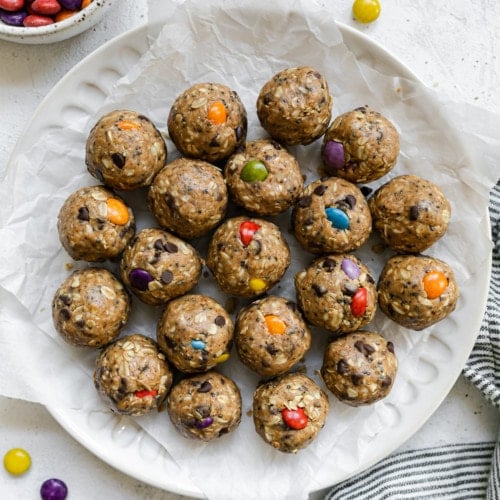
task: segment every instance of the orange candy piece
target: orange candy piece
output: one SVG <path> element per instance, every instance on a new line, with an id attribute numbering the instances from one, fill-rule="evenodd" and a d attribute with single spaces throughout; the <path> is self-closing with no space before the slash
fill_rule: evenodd
<path id="1" fill-rule="evenodd" d="M 118 122 L 118 127 L 122 130 L 135 130 L 140 128 L 141 127 L 138 123 L 127 120 L 120 120 L 122 121 Z"/>
<path id="2" fill-rule="evenodd" d="M 225 123 L 227 118 L 227 113 L 226 108 L 222 102 L 223 101 L 215 101 L 210 107 L 207 114 L 207 119 L 215 125 L 220 125 Z"/>
<path id="3" fill-rule="evenodd" d="M 107 217 L 110 222 L 119 225 L 125 225 L 129 220 L 129 214 L 127 206 L 121 201 L 115 198 L 110 198 L 106 201 L 107 209 Z"/>
<path id="4" fill-rule="evenodd" d="M 286 330 L 286 326 L 285 322 L 275 315 L 265 315 L 265 320 L 267 328 L 270 334 L 277 335 L 281 335 L 285 334 Z"/>
<path id="5" fill-rule="evenodd" d="M 424 289 L 429 299 L 433 299 L 437 298 L 444 292 L 448 285 L 448 280 L 444 273 L 437 271 L 430 271 L 425 274 L 423 279 L 423 283 Z"/>
<path id="6" fill-rule="evenodd" d="M 55 22 L 59 22 L 64 20 L 74 15 L 79 11 L 71 10 L 64 10 L 65 9 L 62 10 L 56 14 L 55 18 Z"/>
<path id="7" fill-rule="evenodd" d="M 83 0 L 82 3 L 81 9 L 85 8 L 92 3 L 93 0 Z"/>

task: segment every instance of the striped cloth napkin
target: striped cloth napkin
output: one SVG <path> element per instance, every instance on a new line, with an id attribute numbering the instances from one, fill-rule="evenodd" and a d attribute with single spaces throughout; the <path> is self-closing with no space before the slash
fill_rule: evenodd
<path id="1" fill-rule="evenodd" d="M 460 499 L 500 499 L 500 435 L 495 443 L 454 444 L 446 446 L 414 450 L 393 454 L 364 472 L 335 486 L 326 496 L 324 500 L 348 500 L 413 499 L 434 498 L 455 500 Z M 481 391 L 487 401 L 500 411 L 500 180 L 492 190 L 490 198 L 490 216 L 492 232 L 492 239 L 494 243 L 490 287 L 486 310 L 475 346 L 463 371 L 463 375 Z"/>

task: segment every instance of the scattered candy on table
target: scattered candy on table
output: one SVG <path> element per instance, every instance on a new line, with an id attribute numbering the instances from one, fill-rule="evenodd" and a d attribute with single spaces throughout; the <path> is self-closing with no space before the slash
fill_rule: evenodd
<path id="1" fill-rule="evenodd" d="M 62 480 L 55 478 L 51 478 L 43 482 L 40 489 L 40 493 L 42 500 L 62 500 L 66 499 L 68 493 L 68 489 L 66 485 Z"/>
<path id="2" fill-rule="evenodd" d="M 36 27 L 45 26 L 59 22 L 70 17 L 86 7 L 90 4 L 92 0 L 36 0 L 32 1 L 24 0 L 0 0 L 0 19 L 4 24 L 21 27 Z"/>
<path id="3" fill-rule="evenodd" d="M 366 24 L 374 21 L 378 18 L 380 14 L 381 8 L 379 0 L 355 0 L 352 6 L 352 10 L 354 17 L 358 22 Z"/>
<path id="4" fill-rule="evenodd" d="M 12 475 L 19 475 L 23 474 L 30 468 L 31 464 L 31 458 L 28 452 L 21 448 L 14 448 L 9 450 L 8 450 L 4 456 L 4 466 L 7 471 Z"/>

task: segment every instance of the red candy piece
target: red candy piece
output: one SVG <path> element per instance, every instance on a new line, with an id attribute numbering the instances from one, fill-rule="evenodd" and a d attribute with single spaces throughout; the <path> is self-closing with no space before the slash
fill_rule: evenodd
<path id="1" fill-rule="evenodd" d="M 44 15 L 53 15 L 57 13 L 61 10 L 61 6 L 57 0 L 36 0 L 31 4 L 31 8 L 34 13 Z"/>
<path id="2" fill-rule="evenodd" d="M 253 238 L 255 233 L 260 229 L 260 225 L 257 224 L 251 221 L 246 221 L 240 224 L 239 232 L 240 238 L 244 246 L 247 246 L 251 242 Z"/>
<path id="3" fill-rule="evenodd" d="M 306 427 L 309 419 L 302 408 L 298 408 L 294 410 L 285 408 L 281 412 L 284 423 L 290 428 L 296 430 L 300 430 Z"/>
<path id="4" fill-rule="evenodd" d="M 367 289 L 361 286 L 355 293 L 352 298 L 350 306 L 353 316 L 358 317 L 363 316 L 366 310 L 368 293 Z"/>
<path id="5" fill-rule="evenodd" d="M 24 19 L 23 24 L 26 27 L 35 27 L 46 26 L 54 23 L 53 19 L 47 16 L 37 15 L 29 15 Z"/>
<path id="6" fill-rule="evenodd" d="M 155 397 L 156 397 L 157 393 L 157 391 L 155 390 L 140 390 L 142 391 L 137 391 L 134 393 L 136 397 L 143 398 L 148 396 Z"/>
<path id="7" fill-rule="evenodd" d="M 12 12 L 20 10 L 23 6 L 24 4 L 24 0 L 0 0 L 0 9 L 6 10 Z"/>

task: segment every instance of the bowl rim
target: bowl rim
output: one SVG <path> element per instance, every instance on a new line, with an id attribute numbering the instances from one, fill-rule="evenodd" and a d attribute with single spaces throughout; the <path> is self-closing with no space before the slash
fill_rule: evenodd
<path id="1" fill-rule="evenodd" d="M 5 37 L 2 39 L 8 39 L 12 40 L 21 39 L 34 39 L 42 37 L 49 37 L 54 34 L 60 34 L 71 29 L 80 24 L 88 24 L 90 20 L 93 20 L 95 15 L 105 8 L 111 5 L 115 0 L 93 0 L 89 5 L 72 16 L 61 21 L 49 25 L 37 27 L 11 26 L 0 21 L 0 37 Z"/>

